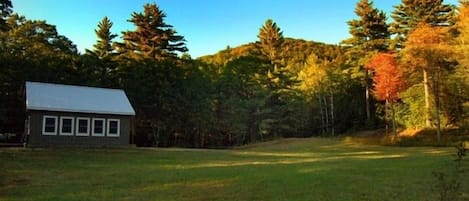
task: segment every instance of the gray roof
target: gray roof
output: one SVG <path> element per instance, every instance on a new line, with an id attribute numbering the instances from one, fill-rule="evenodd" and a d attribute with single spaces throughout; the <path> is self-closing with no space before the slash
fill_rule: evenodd
<path id="1" fill-rule="evenodd" d="M 113 89 L 77 86 L 56 84 L 33 82 L 26 82 L 26 110 L 38 110 L 51 111 L 70 112 L 91 113 L 102 114 L 127 115 L 135 115 L 135 112 L 130 103 L 124 91 L 119 89 Z"/>

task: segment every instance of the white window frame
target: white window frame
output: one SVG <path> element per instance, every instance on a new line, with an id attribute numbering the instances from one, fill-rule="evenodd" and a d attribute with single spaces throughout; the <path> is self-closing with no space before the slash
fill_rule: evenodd
<path id="1" fill-rule="evenodd" d="M 104 118 L 92 118 L 92 131 L 91 129 L 92 136 L 96 136 L 100 137 L 105 136 L 106 130 L 106 119 Z M 102 133 L 95 133 L 95 121 L 98 120 L 99 120 L 103 122 L 102 124 L 103 128 L 102 129 Z"/>
<path id="2" fill-rule="evenodd" d="M 58 120 L 57 116 L 44 115 L 43 118 L 43 124 L 42 131 L 42 135 L 57 135 L 58 125 Z M 55 120 L 54 132 L 46 132 L 46 120 L 47 118 L 51 118 Z"/>
<path id="3" fill-rule="evenodd" d="M 86 117 L 77 117 L 76 120 L 76 134 L 74 135 L 79 136 L 89 136 L 90 134 L 91 127 L 90 124 L 90 118 Z M 86 133 L 80 132 L 79 133 L 80 126 L 79 121 L 82 120 L 86 120 L 87 122 L 87 131 Z"/>
<path id="4" fill-rule="evenodd" d="M 73 136 L 74 132 L 74 119 L 75 121 L 74 117 L 68 116 L 62 116 L 61 115 L 60 120 L 59 135 L 64 136 Z M 63 127 L 63 120 L 68 120 L 66 119 L 71 120 L 71 126 L 70 133 L 67 133 L 62 131 Z"/>
<path id="5" fill-rule="evenodd" d="M 119 137 L 120 135 L 120 119 L 107 119 L 107 132 L 106 132 L 108 137 Z M 117 133 L 115 134 L 111 134 L 110 132 L 110 128 L 111 130 L 110 125 L 111 121 L 116 121 L 117 123 Z"/>

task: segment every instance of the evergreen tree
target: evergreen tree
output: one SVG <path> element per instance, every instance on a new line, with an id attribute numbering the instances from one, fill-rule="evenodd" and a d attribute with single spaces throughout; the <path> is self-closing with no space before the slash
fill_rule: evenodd
<path id="1" fill-rule="evenodd" d="M 258 76 L 261 84 L 267 91 L 269 94 L 265 104 L 264 113 L 264 120 L 260 124 L 261 129 L 265 134 L 272 135 L 272 137 L 278 137 L 282 129 L 288 126 L 284 124 L 284 120 L 288 117 L 285 115 L 289 112 L 286 103 L 287 97 L 293 88 L 298 83 L 290 72 L 282 62 L 283 58 L 281 54 L 284 51 L 281 49 L 284 41 L 283 33 L 273 20 L 268 19 L 260 29 L 258 36 L 259 40 L 258 45 L 262 53 L 270 63 L 270 65 L 265 65 L 264 71 Z"/>
<path id="2" fill-rule="evenodd" d="M 348 22 L 350 29 L 349 31 L 352 37 L 342 42 L 351 47 L 348 53 L 351 58 L 351 63 L 355 70 L 355 77 L 362 80 L 363 85 L 365 89 L 365 103 L 366 117 L 369 122 L 372 118 L 371 114 L 372 108 L 371 110 L 370 81 L 368 71 L 364 67 L 370 57 L 377 51 L 381 52 L 387 50 L 390 34 L 388 29 L 389 27 L 386 21 L 386 16 L 384 12 L 373 7 L 373 2 L 368 0 L 361 0 L 356 4 L 355 12 L 359 19 L 355 19 Z"/>
<path id="3" fill-rule="evenodd" d="M 177 56 L 177 52 L 185 52 L 189 50 L 186 47 L 184 37 L 177 34 L 176 30 L 170 25 L 165 23 L 166 14 L 155 4 L 145 4 L 143 13 L 134 12 L 129 22 L 133 23 L 136 27 L 136 31 L 127 31 L 123 32 L 124 43 L 119 45 L 119 51 L 128 54 L 128 56 L 136 58 L 150 58 L 155 60 L 159 60 L 164 58 Z"/>
<path id="4" fill-rule="evenodd" d="M 373 2 L 368 0 L 361 0 L 356 4 L 355 12 L 359 19 L 355 19 L 347 22 L 350 28 L 350 33 L 352 36 L 352 38 L 345 40 L 344 43 L 350 45 L 363 51 L 384 51 L 388 49 L 388 40 L 390 36 L 388 29 L 389 27 L 386 22 L 386 16 L 384 12 L 377 9 L 373 7 Z"/>
<path id="5" fill-rule="evenodd" d="M 429 24 L 433 26 L 450 26 L 454 24 L 454 19 L 455 9 L 453 5 L 443 4 L 443 0 L 402 0 L 402 3 L 396 6 L 394 11 L 392 13 L 392 17 L 394 21 L 391 25 L 391 32 L 396 35 L 393 42 L 393 46 L 396 48 L 402 48 L 403 44 L 406 39 L 408 34 L 417 27 L 421 23 Z"/>
<path id="6" fill-rule="evenodd" d="M 95 31 L 98 40 L 93 46 L 93 50 L 86 49 L 86 54 L 90 59 L 89 64 L 82 69 L 87 73 L 91 73 L 92 77 L 93 77 L 91 81 L 94 84 L 105 87 L 113 87 L 112 80 L 114 79 L 109 75 L 113 73 L 116 67 L 116 63 L 112 60 L 115 53 L 115 49 L 112 45 L 113 41 L 112 40 L 118 36 L 116 34 L 112 34 L 110 30 L 113 24 L 106 16 L 99 22 L 98 27 Z"/>
<path id="7" fill-rule="evenodd" d="M 275 65 L 279 62 L 280 53 L 280 49 L 284 41 L 283 34 L 283 33 L 277 25 L 272 19 L 268 19 L 265 23 L 260 29 L 258 36 L 259 39 L 259 43 L 258 43 L 262 53 L 269 59 L 271 63 Z"/>
<path id="8" fill-rule="evenodd" d="M 113 41 L 112 40 L 118 36 L 116 34 L 112 34 L 110 30 L 112 28 L 113 24 L 106 15 L 99 23 L 97 29 L 95 29 L 95 33 L 98 39 L 96 43 L 96 44 L 93 45 L 94 49 L 92 50 L 86 50 L 87 54 L 92 54 L 101 59 L 111 55 L 114 50 L 112 46 Z"/>

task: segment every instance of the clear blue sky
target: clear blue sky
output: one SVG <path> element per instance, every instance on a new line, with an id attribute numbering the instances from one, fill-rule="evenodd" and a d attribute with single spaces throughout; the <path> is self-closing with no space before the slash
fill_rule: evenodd
<path id="1" fill-rule="evenodd" d="M 356 18 L 354 11 L 357 0 L 158 0 L 154 1 L 142 0 L 12 0 L 14 12 L 24 15 L 29 19 L 45 20 L 50 24 L 56 25 L 58 32 L 72 40 L 81 52 L 86 48 L 91 49 L 96 40 L 94 30 L 99 22 L 104 16 L 108 16 L 114 24 L 111 31 L 119 35 L 119 41 L 122 31 L 134 30 L 134 26 L 127 21 L 133 11 L 142 12 L 144 3 L 156 3 L 167 15 L 166 22 L 174 26 L 177 31 L 186 38 L 190 56 L 194 58 L 208 54 L 212 54 L 229 46 L 233 47 L 250 42 L 256 41 L 259 29 L 268 18 L 273 19 L 283 31 L 285 37 L 300 38 L 322 42 L 336 44 L 342 40 L 349 37 L 347 21 Z M 393 10 L 393 6 L 399 4 L 401 0 L 374 0 L 374 6 L 389 13 Z M 445 0 L 446 3 L 457 4 L 457 0 Z"/>

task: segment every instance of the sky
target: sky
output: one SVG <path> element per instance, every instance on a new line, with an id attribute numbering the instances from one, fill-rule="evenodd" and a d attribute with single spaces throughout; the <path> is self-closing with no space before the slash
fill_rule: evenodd
<path id="1" fill-rule="evenodd" d="M 224 49 L 228 46 L 232 47 L 256 41 L 259 29 L 268 18 L 274 20 L 283 32 L 284 37 L 299 38 L 332 44 L 337 44 L 349 37 L 347 21 L 357 18 L 354 12 L 355 6 L 358 0 L 155 0 L 150 1 L 146 0 L 12 0 L 14 12 L 24 16 L 28 19 L 35 20 L 44 20 L 48 23 L 56 26 L 59 34 L 64 35 L 76 44 L 81 53 L 86 49 L 91 49 L 97 39 L 94 31 L 102 17 L 107 16 L 114 24 L 110 32 L 118 35 L 117 41 L 121 41 L 122 31 L 135 30 L 135 26 L 127 21 L 133 12 L 143 12 L 143 5 L 147 3 L 156 3 L 166 14 L 165 22 L 173 26 L 178 33 L 185 37 L 189 53 L 193 58 L 215 53 Z M 375 7 L 386 12 L 388 17 L 394 6 L 399 4 L 401 0 L 374 0 Z M 445 0 L 445 3 L 457 4 L 457 0 Z"/>

